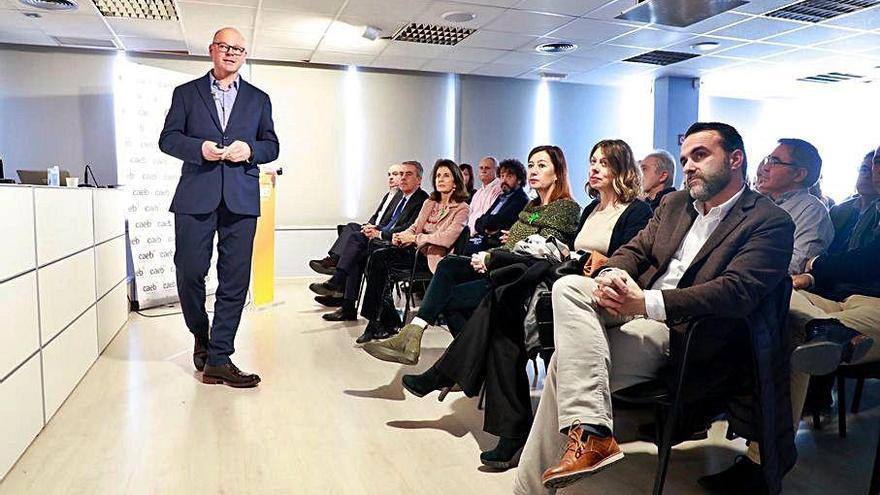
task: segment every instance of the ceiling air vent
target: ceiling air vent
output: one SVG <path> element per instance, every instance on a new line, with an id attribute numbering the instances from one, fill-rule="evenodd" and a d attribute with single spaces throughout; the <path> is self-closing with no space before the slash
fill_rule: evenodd
<path id="1" fill-rule="evenodd" d="M 76 10 L 79 6 L 75 0 L 20 0 L 20 3 L 38 9 L 56 11 L 65 11 Z"/>
<path id="2" fill-rule="evenodd" d="M 446 45 L 456 45 L 477 30 L 476 29 L 415 23 L 411 23 L 404 26 L 395 33 L 391 38 L 393 40 L 427 44 Z"/>
<path id="3" fill-rule="evenodd" d="M 175 21 L 179 20 L 174 3 L 170 0 L 93 0 L 95 5 L 103 16 L 108 17 L 114 17 L 138 19 L 155 20 Z"/>
<path id="4" fill-rule="evenodd" d="M 831 72 L 827 73 L 801 78 L 797 81 L 826 84 L 847 81 L 857 81 L 865 78 L 864 76 L 855 74 L 836 72 Z"/>
<path id="5" fill-rule="evenodd" d="M 548 43 L 541 44 L 535 47 L 535 50 L 540 53 L 551 54 L 563 53 L 572 51 L 577 49 L 579 45 L 569 42 L 554 42 Z"/>
<path id="6" fill-rule="evenodd" d="M 773 11 L 764 15 L 766 16 L 804 22 L 816 23 L 862 10 L 880 4 L 880 0 L 805 0 Z"/>
<path id="7" fill-rule="evenodd" d="M 117 47 L 112 40 L 106 39 L 97 39 L 74 37 L 54 36 L 52 37 L 60 46 L 93 48 L 103 48 L 116 49 Z"/>
<path id="8" fill-rule="evenodd" d="M 630 62 L 651 64 L 665 66 L 673 64 L 696 57 L 701 56 L 698 54 L 655 50 L 650 52 L 645 53 L 623 60 L 625 62 Z"/>

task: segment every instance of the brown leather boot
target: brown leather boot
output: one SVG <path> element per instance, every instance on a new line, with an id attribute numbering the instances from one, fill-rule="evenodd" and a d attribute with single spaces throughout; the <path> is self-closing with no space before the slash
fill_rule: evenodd
<path id="1" fill-rule="evenodd" d="M 558 489 L 572 484 L 584 477 L 594 474 L 618 461 L 623 459 L 624 455 L 613 437 L 600 438 L 590 435 L 586 441 L 582 441 L 583 428 L 576 421 L 569 430 L 567 447 L 558 465 L 548 469 L 543 473 L 542 480 L 545 487 L 553 489 Z"/>
<path id="2" fill-rule="evenodd" d="M 236 388 L 249 388 L 257 386 L 261 381 L 259 376 L 255 374 L 247 373 L 241 371 L 233 363 L 229 363 L 219 366 L 206 365 L 202 377 L 202 382 L 208 384 L 224 384 Z"/>

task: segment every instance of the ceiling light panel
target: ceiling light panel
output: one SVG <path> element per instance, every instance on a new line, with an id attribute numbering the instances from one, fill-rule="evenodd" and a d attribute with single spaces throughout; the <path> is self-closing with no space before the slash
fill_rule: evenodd
<path id="1" fill-rule="evenodd" d="M 392 40 L 417 43 L 439 45 L 447 45 L 452 46 L 457 44 L 466 38 L 476 30 L 476 29 L 428 24 L 410 23 L 399 30 L 392 36 Z"/>
<path id="2" fill-rule="evenodd" d="M 172 0 L 93 0 L 95 5 L 103 16 L 108 17 L 131 18 L 137 19 L 175 21 L 179 20 L 175 5 Z"/>
<path id="3" fill-rule="evenodd" d="M 626 62 L 659 65 L 664 66 L 673 64 L 699 56 L 698 54 L 679 52 L 672 52 L 657 50 L 649 52 L 623 60 Z"/>
<path id="4" fill-rule="evenodd" d="M 797 21 L 816 23 L 863 10 L 880 4 L 880 0 L 803 0 L 803 1 L 789 5 L 765 14 L 765 16 Z"/>

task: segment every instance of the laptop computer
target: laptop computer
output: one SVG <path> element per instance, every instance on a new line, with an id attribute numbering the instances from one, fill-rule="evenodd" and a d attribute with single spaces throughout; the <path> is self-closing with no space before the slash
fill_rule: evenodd
<path id="1" fill-rule="evenodd" d="M 48 173 L 47 170 L 17 170 L 17 171 L 21 184 L 42 185 L 48 185 L 47 177 Z M 59 185 L 65 185 L 67 177 L 71 177 L 69 171 L 65 170 L 60 170 L 59 177 Z"/>

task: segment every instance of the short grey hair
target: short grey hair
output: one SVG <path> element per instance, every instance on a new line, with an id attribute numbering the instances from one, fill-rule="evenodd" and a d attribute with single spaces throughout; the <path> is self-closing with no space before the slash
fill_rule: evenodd
<path id="1" fill-rule="evenodd" d="M 422 177 L 424 172 L 423 169 L 422 165 L 418 161 L 414 160 L 408 160 L 403 162 L 402 161 L 401 165 L 407 165 L 415 167 L 417 170 L 417 176 Z"/>
<path id="2" fill-rule="evenodd" d="M 664 184 L 665 187 L 669 187 L 673 186 L 676 172 L 676 161 L 672 154 L 663 149 L 656 149 L 644 157 L 643 160 L 650 158 L 656 158 L 658 162 L 657 166 L 658 172 L 664 169 L 667 173 L 667 178 Z"/>

